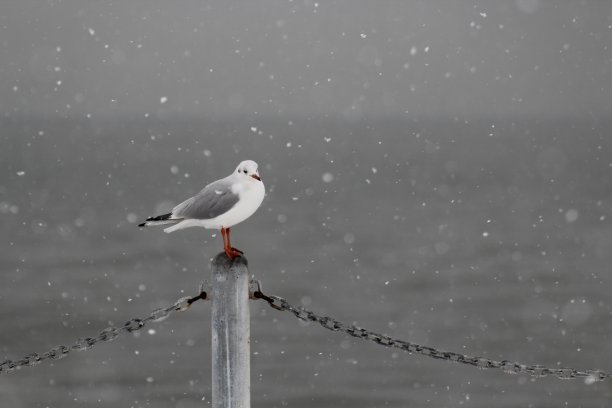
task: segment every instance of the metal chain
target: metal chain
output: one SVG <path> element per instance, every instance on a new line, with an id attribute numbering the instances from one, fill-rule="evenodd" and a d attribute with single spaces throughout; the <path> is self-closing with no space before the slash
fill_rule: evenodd
<path id="1" fill-rule="evenodd" d="M 6 360 L 0 363 L 0 374 L 7 373 L 23 367 L 36 365 L 46 360 L 56 360 L 64 358 L 72 351 L 81 351 L 89 349 L 99 342 L 108 342 L 112 341 L 121 334 L 126 333 L 131 333 L 140 330 L 149 322 L 158 322 L 165 319 L 175 312 L 187 310 L 193 303 L 201 299 L 204 300 L 208 297 L 206 292 L 202 290 L 203 286 L 201 286 L 200 294 L 192 297 L 183 297 L 175 301 L 172 305 L 165 308 L 160 308 L 153 311 L 146 317 L 142 319 L 138 318 L 133 318 L 129 320 L 121 327 L 110 326 L 103 330 L 96 337 L 83 337 L 78 339 L 73 343 L 69 345 L 62 345 L 55 347 L 48 351 L 43 353 L 33 353 L 25 356 L 21 359 L 16 361 Z"/>
<path id="2" fill-rule="evenodd" d="M 286 299 L 278 296 L 268 296 L 259 291 L 254 293 L 254 297 L 265 300 L 273 308 L 280 311 L 288 311 L 300 320 L 316 322 L 328 330 L 344 332 L 350 336 L 373 342 L 382 346 L 396 348 L 410 353 L 414 353 L 435 359 L 444 360 L 474 366 L 480 369 L 486 369 L 495 368 L 500 369 L 509 374 L 515 374 L 524 373 L 536 377 L 554 376 L 560 379 L 567 379 L 584 378 L 585 382 L 592 383 L 605 380 L 612 377 L 612 373 L 608 373 L 600 370 L 578 370 L 571 368 L 550 368 L 540 365 L 528 365 L 506 360 L 498 361 L 482 357 L 476 357 L 453 352 L 445 351 L 434 348 L 396 339 L 352 325 L 348 325 L 328 316 L 319 315 L 309 310 L 291 305 Z"/>
<path id="3" fill-rule="evenodd" d="M 498 368 L 509 374 L 515 374 L 524 373 L 536 377 L 554 376 L 561 379 L 584 378 L 586 383 L 592 383 L 605 380 L 612 377 L 612 373 L 608 373 L 600 370 L 578 370 L 571 368 L 550 368 L 540 365 L 528 365 L 506 360 L 498 361 L 482 357 L 475 357 L 454 352 L 445 351 L 434 348 L 396 339 L 352 325 L 348 325 L 328 316 L 319 315 L 309 310 L 291 305 L 287 300 L 281 297 L 264 295 L 257 281 L 257 286 L 252 292 L 253 298 L 265 300 L 275 310 L 291 312 L 299 320 L 316 322 L 326 329 L 333 331 L 341 331 L 353 337 L 370 341 L 382 346 L 396 348 L 410 353 L 414 353 L 435 359 L 444 360 L 474 366 L 480 369 Z M 137 318 L 130 319 L 121 327 L 111 326 L 101 331 L 97 336 L 80 338 L 70 345 L 61 345 L 43 353 L 32 353 L 17 361 L 7 360 L 0 363 L 0 374 L 7 373 L 23 367 L 36 365 L 46 360 L 56 360 L 64 358 L 72 351 L 80 351 L 89 349 L 99 342 L 110 342 L 123 333 L 130 333 L 140 330 L 149 322 L 158 322 L 164 320 L 176 311 L 185 311 L 196 301 L 209 298 L 201 284 L 200 294 L 192 297 L 182 297 L 166 308 L 156 309 L 143 319 Z"/>

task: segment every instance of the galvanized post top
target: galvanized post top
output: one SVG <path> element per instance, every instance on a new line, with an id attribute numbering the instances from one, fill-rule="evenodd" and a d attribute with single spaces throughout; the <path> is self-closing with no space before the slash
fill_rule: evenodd
<path id="1" fill-rule="evenodd" d="M 224 252 L 220 252 L 213 258 L 212 263 L 212 268 L 217 268 L 221 270 L 228 270 L 237 266 L 243 266 L 248 267 L 248 262 L 245 256 L 239 256 L 230 261 L 229 257 Z"/>

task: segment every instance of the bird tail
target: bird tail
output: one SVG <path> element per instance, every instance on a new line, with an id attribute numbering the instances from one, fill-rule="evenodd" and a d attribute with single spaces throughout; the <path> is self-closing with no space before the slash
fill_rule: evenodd
<path id="1" fill-rule="evenodd" d="M 172 218 L 172 213 L 168 213 L 161 215 L 147 218 L 144 222 L 138 225 L 138 227 L 155 226 L 169 224 L 175 224 L 180 222 L 184 219 L 178 218 Z"/>
<path id="2" fill-rule="evenodd" d="M 188 222 L 179 222 L 179 223 L 172 226 L 164 229 L 164 232 L 167 233 L 171 233 L 177 230 L 185 228 L 189 226 L 190 226 Z"/>

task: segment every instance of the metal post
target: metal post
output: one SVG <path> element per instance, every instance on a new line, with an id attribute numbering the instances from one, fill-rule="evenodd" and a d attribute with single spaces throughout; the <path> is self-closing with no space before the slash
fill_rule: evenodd
<path id="1" fill-rule="evenodd" d="M 250 408 L 250 325 L 249 302 L 249 277 L 247 259 L 241 256 L 230 261 L 224 252 L 220 252 L 214 259 L 211 266 L 212 270 L 212 367 L 212 408 Z"/>

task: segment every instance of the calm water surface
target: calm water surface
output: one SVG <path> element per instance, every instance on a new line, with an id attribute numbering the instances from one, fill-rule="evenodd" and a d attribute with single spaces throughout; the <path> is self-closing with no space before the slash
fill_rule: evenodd
<path id="1" fill-rule="evenodd" d="M 194 194 L 208 182 L 230 173 L 239 161 L 248 158 L 258 161 L 268 194 L 258 214 L 233 230 L 234 244 L 246 252 L 252 273 L 263 282 L 266 291 L 336 318 L 402 339 L 448 350 L 529 363 L 612 370 L 611 345 L 612 182 L 611 123 L 598 121 L 494 120 L 380 120 L 353 122 L 322 120 L 209 122 L 204 120 L 52 120 L 3 120 L 0 155 L 0 358 L 16 358 L 95 334 L 110 323 L 120 324 L 196 291 L 200 280 L 209 276 L 208 262 L 221 248 L 221 238 L 212 231 L 193 229 L 167 235 L 156 229 L 139 230 L 135 223 Z M 413 356 L 333 333 L 252 302 L 252 399 L 254 407 L 612 407 L 611 384 L 515 376 Z M 210 404 L 210 305 L 201 301 L 188 311 L 161 322 L 134 336 L 125 336 L 51 364 L 47 363 L 0 377 L 1 407 L 198 407 Z"/>

